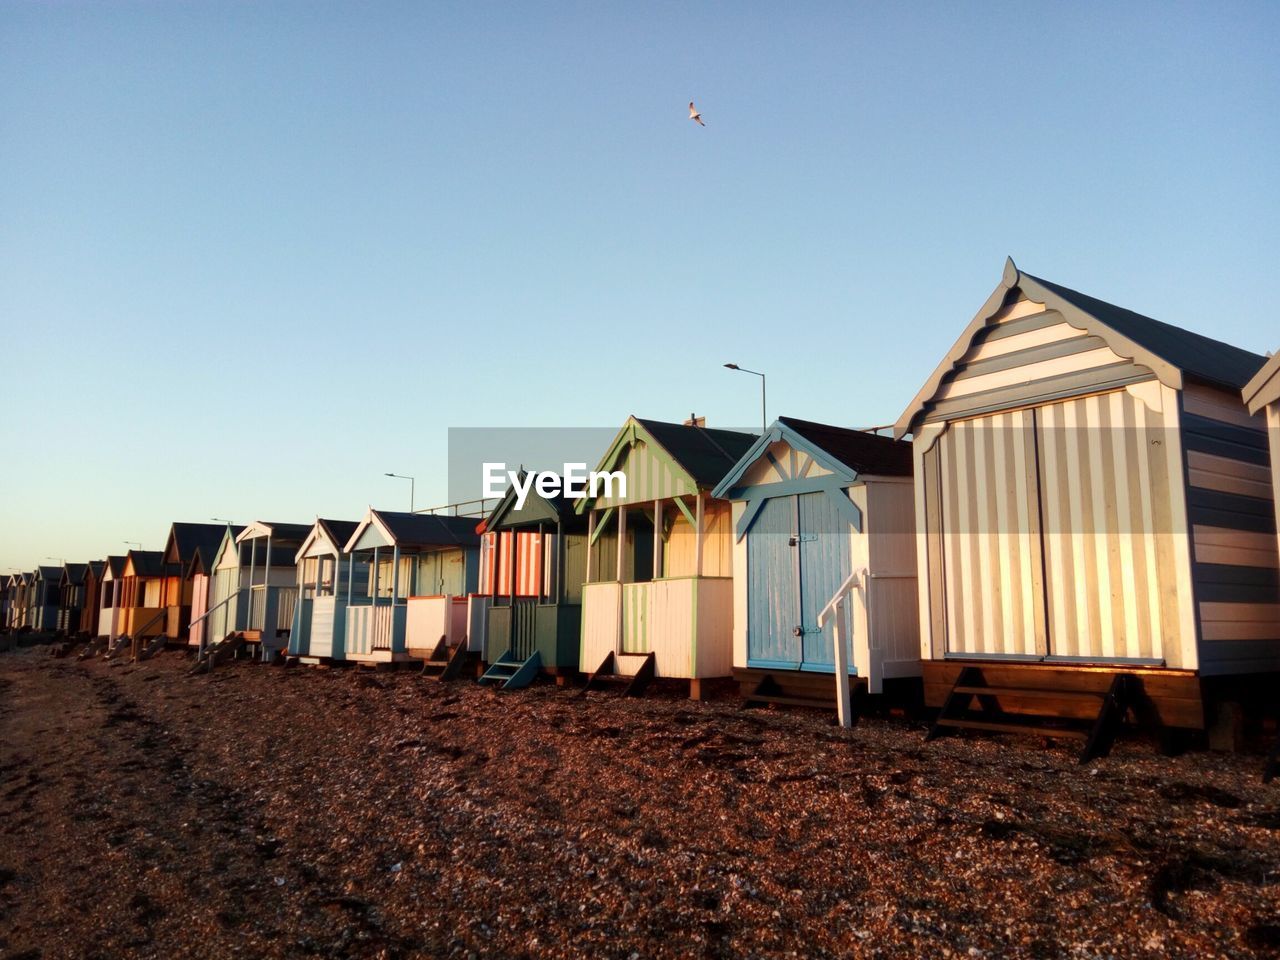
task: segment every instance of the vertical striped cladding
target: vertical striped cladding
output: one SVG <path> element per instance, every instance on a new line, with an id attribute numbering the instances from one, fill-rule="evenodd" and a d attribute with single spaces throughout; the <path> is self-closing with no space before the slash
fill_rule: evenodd
<path id="1" fill-rule="evenodd" d="M 941 599 L 940 617 L 945 633 L 944 654 L 1043 654 L 1046 647 L 1034 414 L 1030 411 L 1016 411 L 952 424 L 939 439 L 933 460 L 938 505 L 929 515 L 930 535 L 940 540 L 939 560 L 930 578 Z"/>
<path id="2" fill-rule="evenodd" d="M 1249 415 L 1238 394 L 1194 384 L 1185 388 L 1182 400 L 1182 434 L 1187 464 L 1189 521 L 1192 529 L 1195 589 L 1200 624 L 1202 672 L 1211 674 L 1280 667 L 1280 550 L 1277 546 L 1276 489 L 1273 474 L 1273 437 L 1269 443 L 1266 417 Z"/>
<path id="3" fill-rule="evenodd" d="M 1163 405 L 1176 403 L 1173 395 L 1146 388 L 1141 399 L 1124 390 L 1050 405 L 1036 411 L 1042 490 L 1050 653 L 1060 657 L 1181 661 L 1181 581 L 1177 542 L 1185 538 L 1170 499 L 1181 483 L 1168 453 L 1176 447 L 1176 431 L 1167 428 Z"/>
<path id="4" fill-rule="evenodd" d="M 861 560 L 855 555 L 852 566 L 866 565 L 871 576 L 868 585 L 867 606 L 870 612 L 871 644 L 883 652 L 882 668 L 884 677 L 918 676 L 920 672 L 920 621 L 916 600 L 918 587 L 912 481 L 869 480 L 864 487 L 866 501 L 860 504 L 866 517 L 865 536 L 852 534 L 855 550 L 859 541 L 866 541 L 866 558 Z"/>
<path id="5" fill-rule="evenodd" d="M 694 495 L 697 491 L 690 478 L 663 453 L 642 440 L 638 440 L 629 449 L 615 469 L 626 475 L 626 496 L 621 496 L 615 483 L 611 496 L 600 496 L 593 505 L 597 508 L 647 502 L 675 496 Z"/>
<path id="6" fill-rule="evenodd" d="M 922 439 L 919 513 L 928 531 L 919 570 L 929 581 L 921 607 L 922 619 L 935 640 L 926 655 L 984 655 L 1154 661 L 1190 668 L 1196 667 L 1181 486 L 1182 460 L 1177 441 L 1177 394 L 1155 382 L 1141 382 L 1121 389 L 948 423 L 934 443 Z"/>

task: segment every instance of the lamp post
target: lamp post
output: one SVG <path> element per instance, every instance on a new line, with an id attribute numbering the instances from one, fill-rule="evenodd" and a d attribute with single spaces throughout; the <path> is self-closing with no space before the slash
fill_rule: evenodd
<path id="1" fill-rule="evenodd" d="M 764 373 L 743 368 L 734 363 L 725 363 L 724 367 L 731 370 L 755 375 L 761 378 L 762 429 L 762 435 L 767 432 L 766 378 Z"/>
<path id="2" fill-rule="evenodd" d="M 410 481 L 410 512 L 414 512 L 414 499 L 415 477 L 388 472 L 383 474 L 384 476 L 393 478 L 406 479 Z"/>
<path id="3" fill-rule="evenodd" d="M 143 549 L 142 548 L 142 543 L 128 540 L 126 540 L 121 542 L 123 542 L 130 546 L 135 547 L 139 550 Z"/>
<path id="4" fill-rule="evenodd" d="M 225 524 L 230 527 L 230 526 L 234 526 L 234 522 L 232 519 L 224 518 L 210 518 L 210 522 L 220 522 Z"/>

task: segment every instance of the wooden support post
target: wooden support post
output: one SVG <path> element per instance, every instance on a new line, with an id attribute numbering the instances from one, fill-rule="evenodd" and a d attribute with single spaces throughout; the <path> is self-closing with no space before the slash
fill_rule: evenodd
<path id="1" fill-rule="evenodd" d="M 705 524 L 704 509 L 704 495 L 700 490 L 696 496 L 695 519 L 695 575 L 699 577 L 703 576 L 704 558 L 704 528 Z"/>
<path id="2" fill-rule="evenodd" d="M 662 538 L 663 522 L 663 501 L 657 498 L 654 502 L 652 575 L 652 580 L 657 580 L 662 576 L 663 564 L 663 542 Z"/>
<path id="3" fill-rule="evenodd" d="M 689 699 L 695 701 L 703 701 L 703 692 L 701 679 L 692 677 L 689 681 Z"/>
<path id="4" fill-rule="evenodd" d="M 595 541 L 594 534 L 596 519 L 596 509 L 591 509 L 588 513 L 588 522 L 585 565 L 584 583 L 592 583 L 593 565 L 592 561 Z"/>
<path id="5" fill-rule="evenodd" d="M 621 654 L 625 632 L 623 619 L 625 607 L 623 600 L 624 584 L 624 550 L 626 534 L 626 506 L 620 506 L 617 511 L 618 519 L 618 539 L 616 551 L 616 574 L 615 579 L 618 584 L 617 598 L 615 639 L 614 652 Z"/>

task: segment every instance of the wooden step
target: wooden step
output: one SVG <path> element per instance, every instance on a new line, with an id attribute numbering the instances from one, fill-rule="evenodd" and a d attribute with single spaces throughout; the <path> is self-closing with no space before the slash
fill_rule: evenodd
<path id="1" fill-rule="evenodd" d="M 946 727 L 1018 734 L 1085 741 L 1089 735 L 1087 731 L 1077 729 L 1002 722 L 982 721 L 963 718 L 942 717 L 937 720 L 937 725 Z"/>
<path id="2" fill-rule="evenodd" d="M 1107 695 L 1106 691 L 1078 690 L 1063 690 L 1039 688 L 1024 688 L 963 685 L 954 687 L 954 693 L 993 696 L 1001 695 L 1034 698 L 1091 701 L 1096 703 Z"/>

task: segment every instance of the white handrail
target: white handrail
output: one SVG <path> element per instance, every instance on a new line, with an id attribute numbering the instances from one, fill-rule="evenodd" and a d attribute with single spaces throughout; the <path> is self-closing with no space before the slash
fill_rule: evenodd
<path id="1" fill-rule="evenodd" d="M 866 568 L 857 568 L 844 581 L 818 615 L 818 624 L 821 629 L 830 615 L 835 615 L 833 630 L 835 680 L 836 678 L 838 721 L 843 728 L 852 727 L 852 709 L 848 667 L 848 652 L 845 645 L 842 627 L 843 618 L 839 615 L 843 601 L 855 590 L 862 591 L 865 599 Z"/>
<path id="2" fill-rule="evenodd" d="M 212 607 L 207 610 L 200 616 L 189 622 L 189 627 L 193 626 L 209 617 L 212 613 L 216 611 L 238 597 L 238 591 L 235 591 L 229 596 Z M 207 629 L 201 633 L 201 642 L 197 654 L 197 658 L 203 658 L 208 648 L 208 631 Z"/>

